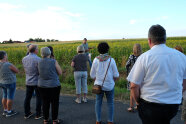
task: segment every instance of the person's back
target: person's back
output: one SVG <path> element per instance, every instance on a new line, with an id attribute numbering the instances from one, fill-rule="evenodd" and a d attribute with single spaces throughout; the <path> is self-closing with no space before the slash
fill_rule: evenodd
<path id="1" fill-rule="evenodd" d="M 32 53 L 29 53 L 29 55 L 25 56 L 22 61 L 26 75 L 26 81 L 27 85 L 37 85 L 39 73 L 38 72 L 38 68 L 37 68 L 39 60 L 40 60 L 40 56 L 39 58 L 36 54 Z"/>
<path id="2" fill-rule="evenodd" d="M 52 120 L 53 122 L 51 123 L 56 124 L 60 123 L 60 120 L 56 118 L 58 118 L 59 100 L 60 90 L 61 88 L 58 76 L 62 74 L 62 71 L 57 61 L 51 58 L 51 52 L 50 48 L 46 47 L 42 47 L 44 48 L 41 48 L 41 54 L 42 58 L 39 62 L 38 64 L 39 76 L 38 87 L 39 93 L 42 99 L 42 101 L 43 107 L 42 105 L 43 113 L 43 123 L 46 124 L 50 123 L 49 119 L 50 115 L 49 114 L 50 110 L 50 106 L 51 106 Z"/>
<path id="3" fill-rule="evenodd" d="M 144 76 L 144 80 L 141 85 L 141 96 L 143 99 L 152 101 L 157 103 L 174 104 L 179 104 L 181 101 L 182 85 L 183 81 L 182 77 L 186 68 L 185 64 L 186 62 L 185 55 L 173 49 L 168 47 L 164 44 L 160 44 L 162 45 L 156 45 L 153 47 L 148 51 L 140 56 L 138 59 L 141 59 L 138 61 L 143 61 L 144 58 L 145 62 L 146 63 L 141 63 L 143 67 L 144 65 L 146 74 Z"/>
<path id="4" fill-rule="evenodd" d="M 128 75 L 131 70 L 137 59 L 142 53 L 142 48 L 140 44 L 136 43 L 135 45 L 134 43 L 133 50 L 133 54 L 129 56 L 129 57 L 126 63 L 127 75 Z"/>
<path id="5" fill-rule="evenodd" d="M 74 71 L 87 71 L 87 66 L 88 56 L 85 54 L 77 54 L 73 59 L 74 63 L 75 63 L 74 67 Z"/>
<path id="6" fill-rule="evenodd" d="M 44 58 L 40 60 L 38 65 L 39 75 L 38 86 L 41 87 L 55 87 L 60 86 L 59 78 L 57 73 L 55 64 L 55 60 L 50 58 Z"/>
<path id="7" fill-rule="evenodd" d="M 138 111 L 139 115 L 142 120 L 143 124 L 169 124 L 171 119 L 175 116 L 178 110 L 178 107 L 181 102 L 183 86 L 186 84 L 186 59 L 185 55 L 180 52 L 166 46 L 166 30 L 160 25 L 154 25 L 149 29 L 148 36 L 148 44 L 151 49 L 143 54 L 138 58 L 129 75 L 127 78 L 131 83 L 131 91 L 135 100 L 138 104 Z"/>
<path id="8" fill-rule="evenodd" d="M 127 74 L 128 75 L 136 61 L 138 57 L 139 56 L 136 56 L 132 54 L 133 55 L 130 55 L 128 60 L 126 64 Z"/>
<path id="9" fill-rule="evenodd" d="M 2 63 L 1 61 L 0 63 L 0 73 L 1 71 L 0 76 L 0 83 L 5 84 L 9 84 L 17 82 L 16 81 L 16 76 L 14 72 L 11 72 L 13 71 L 9 68 L 12 64 L 8 62 Z"/>
<path id="10" fill-rule="evenodd" d="M 109 59 L 108 57 L 108 59 L 104 61 L 100 61 L 100 59 L 96 58 L 95 58 L 93 62 L 94 62 L 94 65 L 91 73 L 90 74 L 91 77 L 94 76 L 94 73 L 96 77 L 95 82 L 95 84 L 100 85 L 102 85 L 106 72 L 107 72 L 107 76 L 106 76 L 103 87 L 101 88 L 106 91 L 111 90 L 114 88 L 115 84 L 114 78 L 112 77 L 119 77 L 119 74 L 117 70 L 116 63 L 114 59 L 110 57 Z M 108 69 L 108 71 L 107 71 L 107 67 Z M 108 66 L 108 65 L 109 65 L 109 69 Z M 109 64 L 110 63 L 110 66 Z"/>
<path id="11" fill-rule="evenodd" d="M 26 119 L 30 118 L 33 114 L 30 110 L 30 103 L 32 96 L 35 91 L 36 94 L 36 114 L 35 119 L 40 119 L 42 118 L 41 113 L 41 100 L 39 92 L 37 87 L 38 81 L 38 75 L 39 77 L 38 68 L 38 62 L 39 62 L 41 58 L 37 56 L 38 52 L 38 46 L 36 45 L 30 45 L 28 49 L 29 51 L 29 55 L 25 56 L 22 60 L 23 65 L 26 75 L 26 96 L 24 102 L 24 108 L 25 114 L 24 118 Z"/>
<path id="12" fill-rule="evenodd" d="M 87 102 L 87 100 L 86 96 L 88 91 L 87 88 L 87 65 L 88 57 L 85 53 L 85 50 L 83 46 L 81 45 L 77 47 L 77 52 L 78 54 L 73 57 L 71 65 L 74 69 L 74 76 L 76 88 L 76 94 L 77 98 L 76 98 L 75 102 L 79 104 L 80 102 L 81 104 L 81 94 L 82 92 L 84 93 L 82 101 L 85 102 Z M 81 90 L 82 88 L 82 91 Z"/>
<path id="13" fill-rule="evenodd" d="M 90 71 L 90 77 L 95 80 L 93 85 L 97 85 L 101 86 L 101 92 L 97 94 L 96 95 L 95 109 L 96 117 L 96 124 L 102 124 L 101 114 L 101 110 L 102 106 L 103 96 L 106 95 L 107 103 L 107 107 L 108 111 L 107 113 L 108 115 L 107 124 L 115 124 L 113 123 L 114 113 L 114 92 L 115 80 L 119 78 L 119 73 L 114 59 L 108 54 L 109 52 L 109 47 L 108 43 L 104 42 L 100 42 L 102 43 L 99 43 L 97 48 L 100 55 L 96 57 L 93 61 L 93 63 L 92 67 Z"/>
<path id="14" fill-rule="evenodd" d="M 15 94 L 16 88 L 16 77 L 15 73 L 18 73 L 19 71 L 14 65 L 8 62 L 8 60 L 7 53 L 4 51 L 0 51 L 0 86 L 2 89 L 3 94 L 2 103 L 4 111 L 3 111 L 2 115 L 8 117 L 12 116 L 16 114 L 17 114 L 17 112 L 13 110 L 12 111 L 12 106 Z"/>
<path id="15" fill-rule="evenodd" d="M 134 44 L 133 49 L 133 54 L 129 56 L 129 58 L 126 64 L 127 74 L 127 76 L 130 72 L 132 68 L 137 60 L 137 59 L 142 53 L 142 49 L 140 44 Z M 129 112 L 133 112 L 136 108 L 137 110 L 137 106 L 134 107 L 134 100 L 132 96 L 132 93 L 130 92 L 130 105 L 128 109 L 126 110 Z M 130 91 L 130 89 L 131 85 L 129 80 L 127 83 L 127 90 L 129 90 Z"/>

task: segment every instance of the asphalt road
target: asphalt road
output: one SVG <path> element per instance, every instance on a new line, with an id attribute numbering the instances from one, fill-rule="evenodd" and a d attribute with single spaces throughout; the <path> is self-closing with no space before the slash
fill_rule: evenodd
<path id="1" fill-rule="evenodd" d="M 90 99 L 89 98 L 88 103 L 76 104 L 74 101 L 75 97 L 62 95 L 60 98 L 59 117 L 59 118 L 63 120 L 64 124 L 95 124 L 95 116 L 94 107 L 95 101 L 94 99 Z M 12 117 L 7 118 L 2 116 L 3 108 L 2 109 L 2 104 L 0 104 L 0 124 L 42 124 L 42 120 L 35 120 L 33 116 L 32 118 L 25 120 L 24 118 L 24 114 L 23 103 L 25 96 L 25 91 L 21 90 L 17 90 L 15 96 L 14 104 L 13 108 L 17 111 L 19 112 L 19 114 Z M 115 105 L 114 118 L 115 124 L 142 124 L 137 112 L 135 113 L 128 113 L 126 110 L 129 105 L 128 104 L 124 104 L 121 102 L 117 102 L 116 100 Z M 181 122 L 180 115 L 181 117 L 181 112 L 179 111 L 177 115 L 171 122 L 171 124 L 184 124 L 182 120 Z M 106 102 L 103 103 L 102 112 L 102 119 L 105 123 L 107 118 L 107 113 Z M 31 111 L 35 113 L 35 98 L 33 98 L 31 102 Z M 2 98 L 2 93 L 0 93 L 0 98 Z"/>

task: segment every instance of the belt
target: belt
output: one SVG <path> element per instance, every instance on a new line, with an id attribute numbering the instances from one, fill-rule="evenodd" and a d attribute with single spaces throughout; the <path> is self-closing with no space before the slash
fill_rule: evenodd
<path id="1" fill-rule="evenodd" d="M 168 104 L 160 103 L 150 102 L 145 100 L 141 98 L 140 97 L 139 103 L 152 104 L 150 105 L 161 106 L 171 106 L 180 105 L 178 104 Z"/>

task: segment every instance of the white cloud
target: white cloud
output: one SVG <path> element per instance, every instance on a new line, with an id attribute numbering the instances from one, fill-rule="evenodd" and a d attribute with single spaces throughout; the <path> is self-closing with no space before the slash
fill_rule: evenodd
<path id="1" fill-rule="evenodd" d="M 80 14 L 73 13 L 66 11 L 62 8 L 58 7 L 49 7 L 45 9 L 33 11 L 34 12 L 29 12 L 22 10 L 16 11 L 15 9 L 20 7 L 13 5 L 7 4 L 5 5 L 10 7 L 5 11 L 4 12 L 5 8 L 3 11 L 0 10 L 0 17 L 2 17 L 0 21 L 0 31 L 1 37 L 0 41 L 7 40 L 11 38 L 14 40 L 22 40 L 22 41 L 26 40 L 30 38 L 42 38 L 47 39 L 47 38 L 51 39 L 66 40 L 73 40 L 80 39 L 79 25 L 80 23 L 78 19 L 79 18 L 72 19 L 72 17 L 80 17 Z M 2 4 L 0 2 L 0 9 L 1 9 Z M 10 10 L 13 9 L 15 10 Z"/>
<path id="2" fill-rule="evenodd" d="M 5 11 L 14 9 L 23 8 L 25 7 L 21 5 L 16 5 L 5 3 L 0 3 L 0 10 L 5 10 Z"/>
<path id="3" fill-rule="evenodd" d="M 81 17 L 81 14 L 77 13 L 65 12 L 65 14 L 73 17 Z"/>
<path id="4" fill-rule="evenodd" d="M 56 11 L 60 11 L 65 9 L 64 8 L 52 6 L 50 6 L 49 5 L 48 10 Z"/>
<path id="5" fill-rule="evenodd" d="M 133 19 L 132 20 L 131 19 L 129 23 L 132 24 L 134 24 L 138 21 Z"/>

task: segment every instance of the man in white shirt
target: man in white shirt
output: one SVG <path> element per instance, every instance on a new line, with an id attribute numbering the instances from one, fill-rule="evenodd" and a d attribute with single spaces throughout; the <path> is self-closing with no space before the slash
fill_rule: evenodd
<path id="1" fill-rule="evenodd" d="M 139 115 L 143 123 L 144 124 L 170 124 L 170 120 L 175 116 L 178 110 L 178 107 L 181 102 L 182 96 L 182 84 L 186 82 L 186 59 L 185 55 L 178 51 L 174 49 L 170 48 L 165 45 L 166 41 L 166 30 L 162 26 L 158 25 L 154 25 L 149 29 L 148 36 L 148 42 L 151 49 L 146 52 L 140 56 L 136 62 L 127 78 L 131 83 L 131 89 L 132 95 L 136 101 L 139 105 L 138 106 Z"/>

